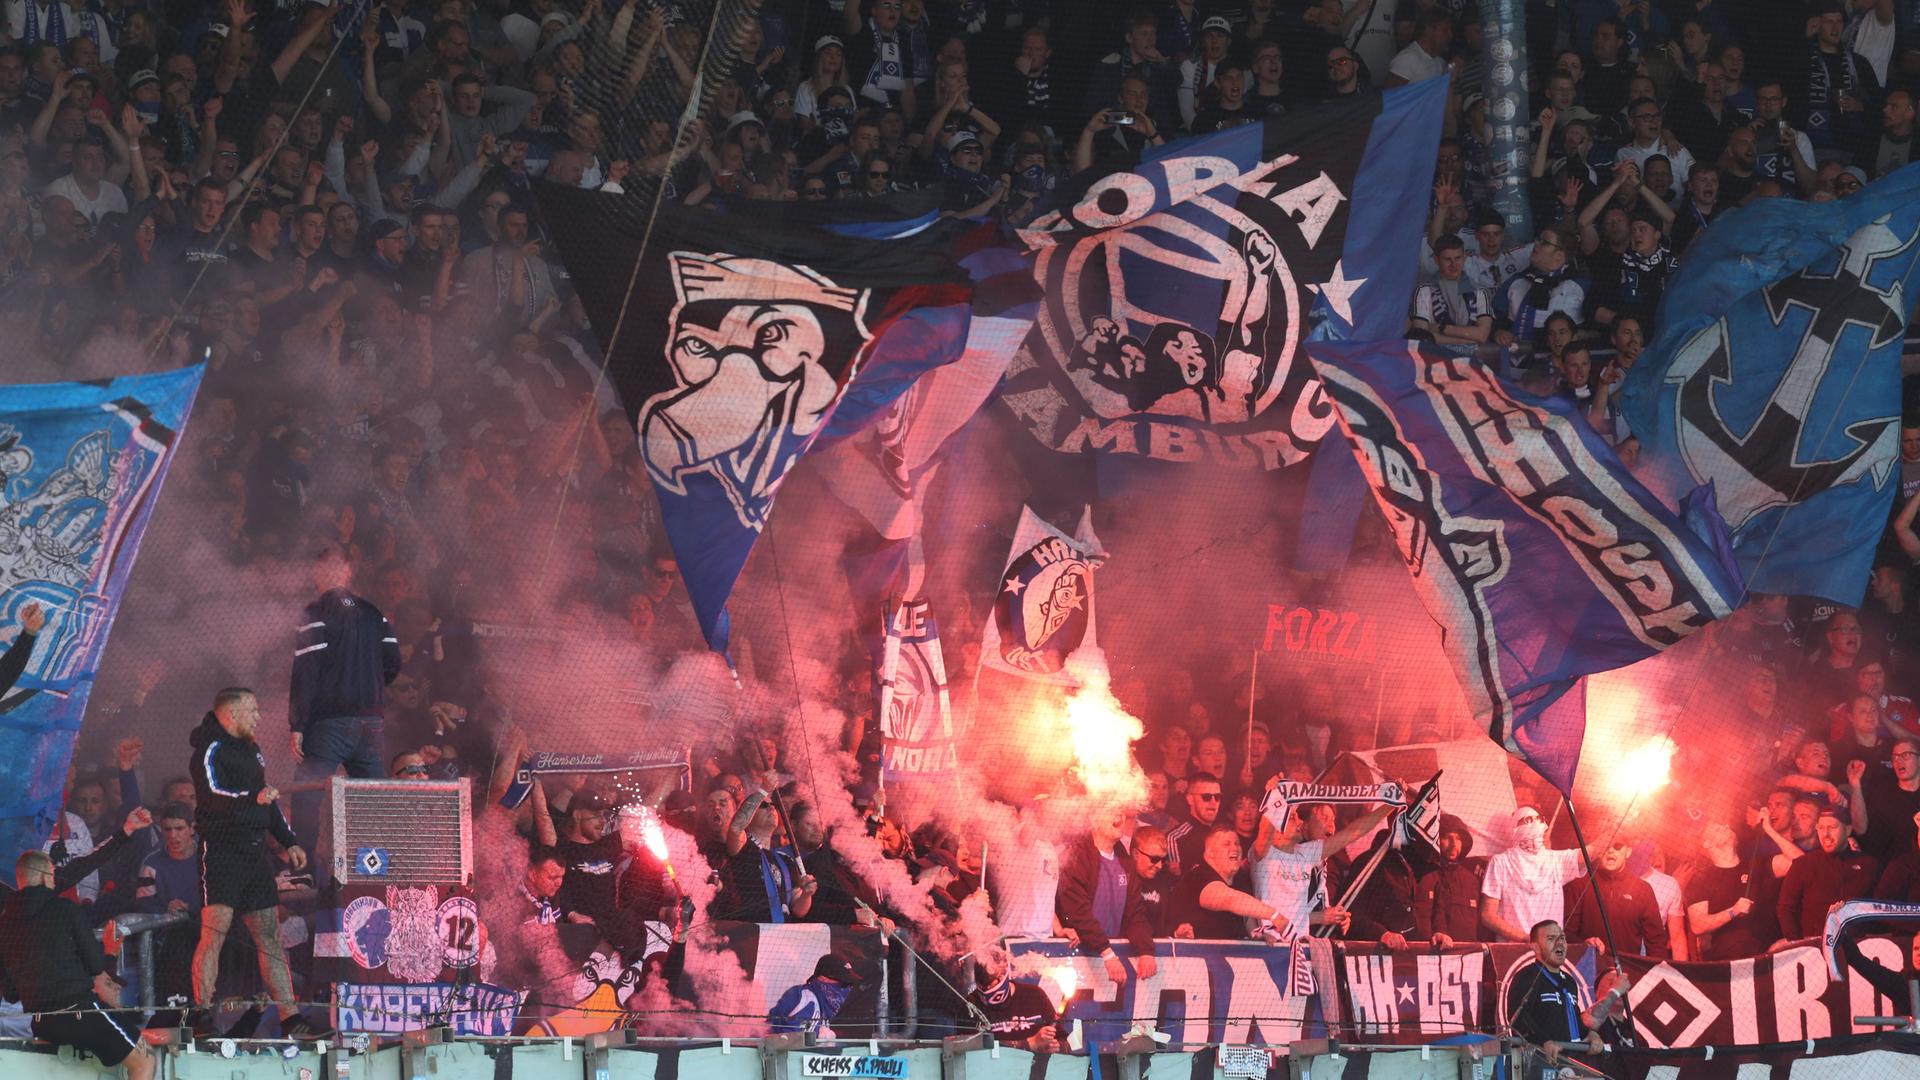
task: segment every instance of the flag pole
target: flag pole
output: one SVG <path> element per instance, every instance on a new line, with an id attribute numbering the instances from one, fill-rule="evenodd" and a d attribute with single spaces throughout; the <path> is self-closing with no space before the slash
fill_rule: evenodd
<path id="1" fill-rule="evenodd" d="M 1595 869 L 1583 830 L 1570 798 L 1563 792 L 1563 801 L 1586 867 L 1595 901 L 1600 913 L 1603 931 L 1608 949 L 1617 964 L 1620 953 L 1615 943 L 1610 919 L 1599 887 Z"/>
<path id="2" fill-rule="evenodd" d="M 1257 694 L 1258 662 L 1260 651 L 1256 648 L 1252 654 L 1245 745 L 1245 755 L 1243 759 L 1248 765 L 1249 773 L 1253 765 L 1251 754 L 1252 733 L 1255 720 L 1255 701 Z"/>
<path id="3" fill-rule="evenodd" d="M 1584 833 L 1569 794 L 1563 792 L 1563 802 L 1588 872 L 1588 877 L 1595 903 L 1599 911 L 1606 943 L 1614 968 L 1624 976 L 1624 967 L 1621 961 L 1621 953 L 1616 943 L 1610 920 Z M 1632 1031 L 1634 1026 L 1630 1003 L 1624 993 L 1620 999 L 1628 1030 Z M 1598 1000 L 1597 987 L 1599 979 L 1599 968 L 1596 963 L 1595 990 L 1595 999 Z"/>

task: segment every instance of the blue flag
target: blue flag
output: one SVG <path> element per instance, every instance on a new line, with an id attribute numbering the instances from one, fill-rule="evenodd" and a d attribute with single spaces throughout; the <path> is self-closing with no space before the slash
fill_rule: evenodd
<path id="1" fill-rule="evenodd" d="M 999 396 L 1043 446 L 1064 454 L 1096 456 L 1099 461 L 1153 460 L 1275 469 L 1300 463 L 1332 428 L 1333 418 L 1305 360 L 1303 341 L 1318 320 L 1354 340 L 1378 340 L 1400 333 L 1414 284 L 1430 178 L 1406 165 L 1435 153 L 1448 81 L 1437 79 L 1184 139 L 1147 151 L 1132 170 L 1080 177 L 1060 192 L 1060 206 L 1021 231 L 1046 294 L 1033 329 Z"/>
<path id="2" fill-rule="evenodd" d="M 1767 198 L 1735 211 L 1706 231 L 1690 250 L 1662 300 L 1659 333 L 1626 378 L 1622 407 L 1658 489 L 1671 498 L 1709 483 L 1749 588 L 1760 592 L 1813 596 L 1852 606 L 1860 603 L 1894 492 L 1900 418 L 1900 352 L 1920 258 L 1920 166 L 1912 164 L 1844 200 L 1820 204 Z"/>
<path id="3" fill-rule="evenodd" d="M 767 217 L 751 229 L 727 228 L 708 213 L 667 206 L 656 217 L 636 215 L 634 200 L 542 184 L 542 207 L 608 359 L 607 373 L 636 427 L 640 454 L 660 500 L 663 523 L 708 645 L 724 654 L 728 641 L 727 599 L 772 511 L 776 491 L 795 462 L 822 440 L 845 437 L 873 422 L 923 374 L 957 360 L 966 341 L 972 290 L 953 258 L 950 233 L 936 228 L 882 241 L 835 232 L 817 214 L 798 224 Z M 843 204 L 835 211 L 851 222 L 861 219 L 858 204 Z"/>
<path id="4" fill-rule="evenodd" d="M 47 616 L 22 676 L 0 703 L 0 830 L 0 853 L 9 859 L 41 844 L 59 813 L 70 755 L 117 606 L 205 367 L 197 365 L 179 370 L 99 382 L 0 386 L 0 538 L 0 627 L 19 627 L 23 608 L 36 603 Z"/>
<path id="5" fill-rule="evenodd" d="M 1712 548 L 1630 474 L 1570 400 L 1527 395 L 1479 362 L 1407 342 L 1312 344 L 1308 350 L 1426 608 L 1439 625 L 1471 710 L 1493 736 L 1563 792 L 1570 792 L 1584 728 L 1584 709 L 1568 694 L 1581 676 L 1627 665 L 1654 654 L 1731 612 L 1738 582 Z"/>

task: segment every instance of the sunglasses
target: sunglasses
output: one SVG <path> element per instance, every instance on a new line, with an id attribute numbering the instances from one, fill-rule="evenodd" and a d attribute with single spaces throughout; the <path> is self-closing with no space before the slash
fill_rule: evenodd
<path id="1" fill-rule="evenodd" d="M 886 170 L 869 170 L 866 175 L 870 178 L 885 178 L 891 176 L 890 171 Z"/>
<path id="2" fill-rule="evenodd" d="M 1168 858 L 1168 853 L 1163 853 L 1155 854 L 1144 852 L 1138 853 L 1151 864 L 1161 864 L 1166 862 Z"/>
<path id="3" fill-rule="evenodd" d="M 409 765 L 396 770 L 394 776 L 425 776 L 429 775 L 429 769 L 424 765 Z"/>
<path id="4" fill-rule="evenodd" d="M 1220 802 L 1222 797 L 1219 793 L 1197 794 L 1198 799 L 1203 802 Z"/>

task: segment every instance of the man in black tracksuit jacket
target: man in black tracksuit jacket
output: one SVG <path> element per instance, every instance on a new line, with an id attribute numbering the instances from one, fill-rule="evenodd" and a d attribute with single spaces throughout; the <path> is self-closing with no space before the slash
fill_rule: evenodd
<path id="1" fill-rule="evenodd" d="M 147 1080 L 154 1075 L 154 1058 L 141 1046 L 134 1017 L 116 1018 L 105 1006 L 117 1006 L 117 989 L 106 976 L 106 960 L 81 907 L 57 894 L 53 860 L 43 852 L 29 850 L 16 863 L 17 892 L 8 897 L 0 915 L 0 992 L 36 1015 L 32 1029 L 39 1039 L 88 1051 L 109 1068 L 126 1062 L 130 1080 Z"/>
<path id="2" fill-rule="evenodd" d="M 297 871 L 307 867 L 307 856 L 278 806 L 279 791 L 266 782 L 266 763 L 255 737 L 259 714 L 257 697 L 249 690 L 232 686 L 216 695 L 213 708 L 191 735 L 190 775 L 195 788 L 194 829 L 200 838 L 203 899 L 200 938 L 194 955 L 193 988 L 196 1011 L 192 1026 L 204 1034 L 212 1027 L 208 1007 L 215 1001 L 220 952 L 236 918 L 243 921 L 253 936 L 263 978 L 280 1011 L 282 1035 L 291 1038 L 313 1037 L 325 1030 L 298 1014 L 287 959 L 279 934 L 277 870 L 265 842 L 269 832 L 284 849 L 291 867 Z"/>
<path id="3" fill-rule="evenodd" d="M 381 712 L 385 687 L 399 675 L 401 659 L 396 636 L 389 622 L 373 604 L 347 590 L 352 570 L 338 549 L 329 547 L 316 558 L 312 581 L 323 594 L 305 608 L 296 635 L 288 717 L 298 781 L 324 780 L 343 765 L 349 778 L 385 778 L 387 765 Z M 316 789 L 294 796 L 294 823 L 312 839 L 319 839 L 319 808 L 325 792 Z"/>

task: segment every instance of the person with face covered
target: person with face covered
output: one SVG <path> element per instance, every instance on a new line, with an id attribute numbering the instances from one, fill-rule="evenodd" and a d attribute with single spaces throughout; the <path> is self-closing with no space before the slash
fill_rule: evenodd
<path id="1" fill-rule="evenodd" d="M 1513 846 L 1490 859 L 1481 894 L 1481 919 L 1493 940 L 1517 942 L 1529 940 L 1528 929 L 1546 920 L 1559 925 L 1564 917 L 1564 886 L 1582 875 L 1589 855 L 1578 849 L 1550 849 L 1546 846 L 1547 826 L 1540 812 L 1529 805 L 1516 808 L 1511 819 Z"/>
<path id="2" fill-rule="evenodd" d="M 975 966 L 975 985 L 968 998 L 986 1017 L 996 1042 L 1001 1045 L 1038 1054 L 1059 1052 L 1067 1046 L 1058 1028 L 1058 1014 L 1049 995 L 1036 983 L 1017 982 L 1012 979 L 1011 960 L 1004 947 L 995 944 L 982 950 Z"/>

